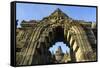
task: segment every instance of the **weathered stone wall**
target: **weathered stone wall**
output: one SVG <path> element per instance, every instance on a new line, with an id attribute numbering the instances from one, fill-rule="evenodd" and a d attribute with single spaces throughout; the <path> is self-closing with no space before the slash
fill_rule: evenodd
<path id="1" fill-rule="evenodd" d="M 16 64 L 19 65 L 29 65 L 42 64 L 53 63 L 53 60 L 51 56 L 51 53 L 48 51 L 49 47 L 52 47 L 52 44 L 57 41 L 59 41 L 56 39 L 63 38 L 64 43 L 69 43 L 70 52 L 71 62 L 89 61 L 92 61 L 97 60 L 93 58 L 95 57 L 91 57 L 94 55 L 94 50 L 92 46 L 92 44 L 95 44 L 94 40 L 96 41 L 95 37 L 91 29 L 88 29 L 89 25 L 91 26 L 91 24 L 85 24 L 85 27 L 83 22 L 81 25 L 81 22 L 76 20 L 72 20 L 71 18 L 66 17 L 66 15 L 62 13 L 62 11 L 58 9 L 58 11 L 57 9 L 54 13 L 53 12 L 51 16 L 45 18 L 36 24 L 32 26 L 25 27 L 24 25 L 20 28 L 22 29 L 17 30 L 16 41 Z M 64 34 L 62 36 L 60 32 L 59 30 L 62 30 L 63 29 L 62 33 Z M 86 29 L 87 27 L 88 31 L 84 29 Z M 93 46 L 96 48 L 96 45 Z M 28 22 L 24 22 L 27 23 L 28 25 Z M 57 28 L 60 27 L 59 29 Z M 59 36 L 61 35 L 61 37 Z M 89 32 L 90 31 L 92 32 Z M 90 36 L 92 37 L 89 37 Z"/>

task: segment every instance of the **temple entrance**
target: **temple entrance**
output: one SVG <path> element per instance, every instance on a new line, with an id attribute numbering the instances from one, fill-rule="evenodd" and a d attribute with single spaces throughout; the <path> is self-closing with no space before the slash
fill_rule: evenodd
<path id="1" fill-rule="evenodd" d="M 16 65 L 27 65 L 48 64 L 61 63 L 78 62 L 95 61 L 97 60 L 96 50 L 97 45 L 96 40 L 97 42 L 97 39 L 93 33 L 93 31 L 96 31 L 97 29 L 92 31 L 91 28 L 92 23 L 83 21 L 74 20 L 71 18 L 67 16 L 61 11 L 58 9 L 48 17 L 43 18 L 41 21 L 37 21 L 37 23 L 33 21 L 22 21 L 21 26 L 23 28 L 19 29 L 18 27 L 17 31 L 16 42 L 17 51 L 16 54 L 17 56 L 16 61 Z M 54 46 L 59 42 L 63 43 L 61 44 L 59 43 L 60 46 L 58 46 L 56 51 L 54 51 L 54 53 L 49 49 Z M 63 44 L 64 45 L 69 48 L 68 55 L 65 53 L 62 53 L 63 51 L 62 45 L 64 48 Z M 70 57 L 70 60 L 68 60 L 68 56 Z M 20 48 L 20 50 L 17 49 Z M 31 24 L 33 25 L 30 25 Z"/>
<path id="2" fill-rule="evenodd" d="M 50 54 L 51 60 L 50 58 L 51 62 L 49 63 L 66 63 L 71 62 L 71 58 L 70 55 L 71 57 L 70 52 L 71 54 L 70 50 L 70 46 L 68 42 L 66 42 L 66 40 L 64 38 L 64 28 L 62 26 L 58 26 L 52 29 L 54 30 L 51 32 L 50 31 L 51 35 L 50 38 L 52 39 L 50 43 L 50 46 L 48 50 L 52 53 Z"/>
<path id="3" fill-rule="evenodd" d="M 43 35 L 40 39 L 38 46 L 39 46 L 37 49 L 37 53 L 35 53 L 36 55 L 35 59 L 36 58 L 38 58 L 36 57 L 40 58 L 37 63 L 38 64 L 42 64 L 40 63 L 44 64 L 48 64 L 46 63 L 50 64 L 59 63 L 63 63 L 76 62 L 76 59 L 75 54 L 72 47 L 70 46 L 72 45 L 74 44 L 72 44 L 70 45 L 70 41 L 69 41 L 67 41 L 64 37 L 64 28 L 61 26 L 57 26 L 53 28 L 51 28 L 53 29 L 48 32 L 49 34 L 48 33 L 49 38 L 44 36 L 44 33 Z M 58 47 L 54 50 L 53 52 L 53 47 Z M 48 39 L 49 43 L 49 44 L 46 43 Z M 70 35 L 69 40 L 70 40 L 71 36 Z M 34 59 L 32 63 L 34 64 Z M 64 52 L 62 51 L 65 50 Z"/>
<path id="4" fill-rule="evenodd" d="M 78 35 L 74 34 L 77 32 L 81 32 L 79 31 L 81 30 L 75 27 L 71 28 L 71 30 L 68 30 L 66 34 L 68 36 L 66 37 L 65 38 L 64 32 L 64 28 L 61 26 L 56 26 L 52 28 L 46 33 L 41 35 L 41 36 L 38 42 L 37 41 L 37 45 L 38 45 L 34 54 L 33 58 L 40 58 L 38 59 L 34 59 L 32 60 L 32 64 L 49 64 L 60 63 L 64 63 L 79 62 L 80 60 L 83 61 L 88 61 L 87 53 L 86 55 L 82 49 L 83 48 L 79 46 L 79 44 L 82 45 L 83 47 L 83 44 L 80 44 L 81 43 L 77 41 L 82 41 L 81 39 L 79 40 L 77 39 L 79 38 L 81 34 L 76 34 Z M 62 44 L 59 45 L 57 50 L 53 53 L 53 51 L 50 51 L 50 47 L 51 48 L 56 44 L 58 43 L 59 41 L 60 43 L 63 42 Z M 63 44 L 67 47 L 64 48 L 68 47 L 69 51 L 70 52 L 64 53 L 63 54 L 62 48 Z M 73 28 L 76 28 L 76 30 L 73 30 Z"/>

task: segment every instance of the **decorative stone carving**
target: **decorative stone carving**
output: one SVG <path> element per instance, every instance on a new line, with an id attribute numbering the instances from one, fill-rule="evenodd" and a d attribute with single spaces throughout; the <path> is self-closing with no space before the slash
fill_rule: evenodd
<path id="1" fill-rule="evenodd" d="M 42 64 L 55 63 L 56 60 L 60 62 L 56 62 L 58 63 L 67 63 L 68 61 L 72 62 L 89 61 L 96 61 L 96 49 L 97 45 L 91 44 L 94 42 L 95 44 L 97 39 L 94 33 L 97 33 L 95 32 L 91 32 L 94 31 L 90 28 L 96 28 L 96 24 L 91 24 L 86 22 L 75 20 L 73 20 L 59 9 L 55 10 L 50 16 L 43 18 L 43 20 L 39 21 L 38 22 L 33 20 L 28 22 L 29 21 L 22 21 L 21 25 L 22 25 L 21 29 L 17 29 L 16 43 L 17 43 L 16 47 L 17 50 L 20 44 L 22 46 L 20 51 L 16 52 L 16 64 L 19 65 L 27 65 L 38 64 Z M 52 46 L 53 43 L 57 41 L 60 37 L 64 42 L 69 43 L 70 53 L 69 55 L 65 54 L 66 55 L 59 53 L 63 56 L 56 57 L 58 56 L 54 57 L 49 51 L 48 48 Z M 25 31 L 27 35 L 23 39 L 23 43 L 19 43 L 22 41 L 19 42 L 20 38 L 21 38 L 25 35 Z M 57 32 L 57 27 L 62 27 L 60 28 Z M 91 38 L 89 37 L 90 35 L 92 36 Z M 30 24 L 28 23 L 31 22 Z M 91 31 L 90 33 L 88 32 Z M 91 41 L 94 40 L 96 41 Z M 96 29 L 95 30 L 96 32 Z M 87 31 L 88 30 L 90 31 Z M 26 32 L 27 31 L 29 32 Z M 63 33 L 60 33 L 61 32 Z M 93 40 L 90 40 L 91 39 Z"/>

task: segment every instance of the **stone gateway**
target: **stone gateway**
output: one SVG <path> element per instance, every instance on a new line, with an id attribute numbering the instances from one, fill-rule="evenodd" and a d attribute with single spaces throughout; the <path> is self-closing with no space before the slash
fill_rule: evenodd
<path id="1" fill-rule="evenodd" d="M 33 20 L 27 21 L 23 20 L 21 23 L 21 28 L 17 28 L 16 31 L 16 65 L 29 65 L 46 64 L 63 63 L 76 62 L 92 61 L 96 61 L 97 59 L 97 51 L 96 53 L 97 47 L 97 24 L 92 22 L 88 22 L 81 20 L 75 20 L 71 18 L 63 12 L 58 8 L 52 14 L 48 16 L 43 18 L 43 19 L 39 21 Z M 53 46 L 51 45 L 58 41 L 62 41 L 66 44 L 69 44 L 67 45 L 70 49 L 70 53 L 69 55 L 70 57 L 68 58 L 68 56 L 66 55 L 64 55 L 60 53 L 56 53 L 63 55 L 63 59 L 61 55 L 60 57 L 52 55 L 50 51 L 49 52 L 49 48 Z M 67 57 L 68 59 L 71 59 L 67 62 L 67 61 Z M 66 61 L 66 62 L 60 62 L 62 61 Z"/>

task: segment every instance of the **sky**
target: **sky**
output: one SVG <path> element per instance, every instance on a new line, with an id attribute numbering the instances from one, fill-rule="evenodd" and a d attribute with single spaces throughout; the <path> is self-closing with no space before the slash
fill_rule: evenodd
<path id="1" fill-rule="evenodd" d="M 29 3 L 31 4 L 27 3 L 17 3 L 16 6 L 16 18 L 18 21 L 18 27 L 20 27 L 20 24 L 22 20 L 28 20 L 26 21 L 33 20 L 40 20 L 44 17 L 48 16 L 58 8 L 60 9 L 66 14 L 70 17 L 74 19 L 81 20 L 89 21 L 96 22 L 96 8 L 94 7 L 86 7 L 74 6 L 70 6 L 58 5 L 54 5 L 40 4 L 33 4 Z"/>
<path id="2" fill-rule="evenodd" d="M 49 48 L 49 51 L 53 54 L 55 54 L 55 53 L 57 50 L 59 46 L 61 46 L 62 52 L 65 53 L 67 52 L 68 54 L 70 50 L 68 46 L 66 46 L 68 45 L 63 43 L 65 42 L 57 42 L 53 45 L 51 46 L 53 47 Z M 52 52 L 53 52 L 54 53 L 52 53 Z"/>
<path id="3" fill-rule="evenodd" d="M 75 6 L 71 6 L 57 5 L 50 5 L 40 4 L 36 4 L 22 3 L 17 3 L 16 6 L 16 20 L 18 20 L 18 24 L 17 27 L 21 27 L 20 24 L 22 20 L 27 20 L 25 21 L 34 20 L 42 20 L 42 18 L 48 16 L 52 13 L 58 8 L 60 9 L 66 14 L 70 17 L 77 20 L 83 20 L 87 21 L 96 22 L 96 8 L 94 7 L 85 7 Z M 57 46 L 61 46 L 62 49 L 65 54 L 66 50 L 69 51 L 69 48 L 65 46 L 67 45 L 62 42 L 59 42 L 59 41 L 55 43 L 52 48 L 48 49 L 52 52 L 52 51 L 56 52 L 54 51 L 59 47 Z"/>

